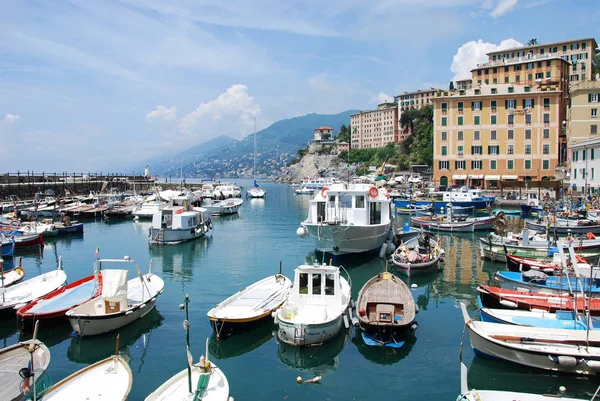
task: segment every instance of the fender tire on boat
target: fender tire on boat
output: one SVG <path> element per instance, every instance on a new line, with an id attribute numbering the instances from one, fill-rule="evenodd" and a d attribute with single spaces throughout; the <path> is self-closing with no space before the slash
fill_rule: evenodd
<path id="1" fill-rule="evenodd" d="M 208 224 L 208 228 L 212 230 L 213 228 L 213 226 L 212 221 L 209 221 Z"/>

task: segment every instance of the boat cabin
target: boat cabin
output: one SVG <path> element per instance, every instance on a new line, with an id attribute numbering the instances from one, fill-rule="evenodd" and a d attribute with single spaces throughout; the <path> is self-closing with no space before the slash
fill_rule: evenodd
<path id="1" fill-rule="evenodd" d="M 193 198 L 188 196 L 175 196 L 169 202 L 169 206 L 157 211 L 153 216 L 152 225 L 155 228 L 167 228 L 177 230 L 195 229 L 201 224 L 210 218 L 210 213 L 205 209 L 199 210 L 190 210 L 190 208 Z"/>
<path id="2" fill-rule="evenodd" d="M 346 224 L 350 223 L 361 226 L 370 225 L 388 224 L 391 217 L 391 202 L 386 190 L 365 184 L 337 184 L 328 189 L 321 189 L 310 202 L 308 221 L 313 224 Z"/>

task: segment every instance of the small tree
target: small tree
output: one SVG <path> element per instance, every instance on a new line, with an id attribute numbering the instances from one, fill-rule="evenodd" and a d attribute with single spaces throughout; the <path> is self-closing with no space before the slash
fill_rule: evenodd
<path id="1" fill-rule="evenodd" d="M 455 89 L 454 82 L 452 81 L 450 81 L 449 86 L 449 90 L 452 91 Z"/>
<path id="2" fill-rule="evenodd" d="M 527 43 L 527 46 L 533 46 L 538 44 L 538 42 L 536 38 L 534 38 L 530 39 Z"/>

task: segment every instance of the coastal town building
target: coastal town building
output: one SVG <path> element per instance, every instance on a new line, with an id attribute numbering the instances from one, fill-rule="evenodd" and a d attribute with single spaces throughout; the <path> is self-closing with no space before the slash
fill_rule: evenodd
<path id="1" fill-rule="evenodd" d="M 470 78 L 468 79 L 464 79 L 455 81 L 455 89 L 458 90 L 464 90 L 471 89 L 472 87 L 472 79 Z"/>
<path id="2" fill-rule="evenodd" d="M 344 141 L 342 141 L 337 143 L 338 152 L 349 151 L 349 143 Z"/>
<path id="3" fill-rule="evenodd" d="M 595 80 L 593 81 L 584 81 L 570 86 L 570 107 L 567 122 L 567 140 L 569 148 L 574 143 L 596 138 L 599 137 L 598 131 L 600 123 L 599 121 L 600 97 L 600 82 Z"/>
<path id="4" fill-rule="evenodd" d="M 404 92 L 403 94 L 395 96 L 394 99 L 398 106 L 398 124 L 399 132 L 398 141 L 402 141 L 412 134 L 409 129 L 401 129 L 400 124 L 400 119 L 403 112 L 410 109 L 419 109 L 427 105 L 431 105 L 434 97 L 438 89 L 431 88 L 426 90 L 419 90 L 412 92 Z"/>
<path id="5" fill-rule="evenodd" d="M 352 149 L 374 148 L 382 147 L 390 143 L 398 142 L 398 107 L 396 103 L 390 102 L 386 102 L 378 105 L 377 109 L 373 110 L 363 111 L 351 115 L 351 145 Z"/>
<path id="6" fill-rule="evenodd" d="M 586 38 L 580 39 L 541 44 L 500 50 L 488 53 L 489 63 L 502 62 L 509 62 L 532 58 L 538 58 L 542 56 L 555 57 L 560 57 L 564 60 L 570 63 L 568 78 L 569 82 L 573 84 L 593 79 L 593 60 L 595 53 L 595 49 L 599 46 L 594 38 Z"/>
<path id="7" fill-rule="evenodd" d="M 575 142 L 570 146 L 571 160 L 569 175 L 569 182 L 570 186 L 573 191 L 579 191 L 585 194 L 598 193 L 600 186 L 600 182 L 598 174 L 600 174 L 600 138 L 596 138 L 580 142 Z"/>
<path id="8" fill-rule="evenodd" d="M 333 127 L 322 126 L 314 130 L 314 136 L 313 140 L 315 141 L 330 140 L 333 136 Z"/>
<path id="9" fill-rule="evenodd" d="M 565 120 L 568 97 L 568 85 L 569 63 L 561 57 L 552 55 L 531 56 L 501 60 L 479 65 L 472 72 L 473 89 L 456 89 L 452 91 L 439 91 L 434 99 L 434 181 L 440 185 L 463 185 L 495 187 L 499 180 L 539 180 L 553 176 L 555 167 L 566 159 L 566 132 L 561 128 Z"/>

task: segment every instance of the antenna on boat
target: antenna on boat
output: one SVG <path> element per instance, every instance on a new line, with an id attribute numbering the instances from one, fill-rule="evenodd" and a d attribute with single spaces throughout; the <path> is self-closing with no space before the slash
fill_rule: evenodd
<path id="1" fill-rule="evenodd" d="M 183 323 L 183 326 L 186 331 L 186 348 L 188 379 L 188 392 L 192 394 L 191 368 L 193 361 L 190 350 L 189 345 L 189 330 L 190 326 L 189 321 L 189 309 L 188 305 L 190 301 L 187 293 L 183 303 L 179 305 L 179 309 L 181 310 L 185 309 L 185 319 Z"/>

